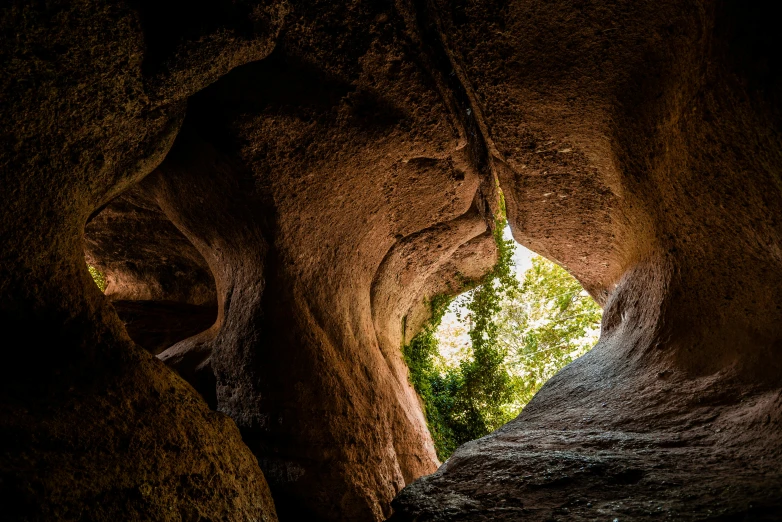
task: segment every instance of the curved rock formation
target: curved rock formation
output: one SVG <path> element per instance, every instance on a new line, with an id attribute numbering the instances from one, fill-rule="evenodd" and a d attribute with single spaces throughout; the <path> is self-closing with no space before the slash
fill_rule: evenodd
<path id="1" fill-rule="evenodd" d="M 394 520 L 651 519 L 773 520 L 782 505 L 780 348 L 782 344 L 780 83 L 776 33 L 766 8 L 721 2 L 412 0 L 360 3 L 223 1 L 114 4 L 94 0 L 77 4 L 14 2 L 2 12 L 0 99 L 8 129 L 0 142 L 5 204 L 0 209 L 0 316 L 8 373 L 0 385 L 0 497 L 9 519 L 275 520 L 275 502 L 282 520 L 381 520 L 393 514 Z M 496 259 L 491 231 L 499 212 L 500 187 L 516 239 L 568 268 L 606 309 L 600 345 L 553 378 L 515 421 L 484 439 L 467 444 L 432 475 L 439 464 L 399 349 L 427 320 L 429 298 L 482 275 Z M 172 313 L 212 302 L 217 315 L 178 326 Z M 96 290 L 85 268 L 85 256 L 109 276 L 108 297 Z"/>
<path id="2" fill-rule="evenodd" d="M 156 74 L 146 74 L 145 61 L 156 49 L 144 36 L 144 18 L 124 4 L 97 2 L 71 3 L 9 2 L 0 13 L 0 60 L 3 64 L 0 98 L 5 125 L 0 150 L 4 204 L 0 208 L 0 319 L 5 375 L 0 386 L 0 436 L 2 443 L 0 494 L 4 520 L 168 520 L 175 519 L 276 520 L 274 506 L 257 460 L 242 442 L 233 421 L 208 409 L 191 387 L 130 341 L 109 303 L 93 284 L 85 265 L 82 234 L 87 220 L 95 211 L 149 173 L 163 160 L 181 125 L 186 97 L 238 63 L 261 58 L 271 50 L 280 21 L 243 34 L 248 45 L 231 48 L 220 43 L 236 42 L 230 20 L 217 22 L 211 41 L 218 51 L 206 65 L 177 58 L 199 50 L 209 55 L 200 38 L 184 39 L 161 58 L 173 65 Z"/>
<path id="3" fill-rule="evenodd" d="M 453 59 L 460 62 L 484 108 L 483 123 L 491 132 L 491 146 L 516 239 L 568 267 L 605 306 L 602 337 L 595 349 L 560 372 L 538 394 L 519 417 L 494 434 L 461 447 L 438 472 L 410 486 L 396 499 L 394 520 L 660 520 L 777 520 L 782 507 L 780 367 L 782 282 L 779 257 L 781 188 L 779 59 L 770 51 L 780 44 L 768 21 L 770 13 L 731 2 L 682 4 L 651 2 L 511 2 L 498 11 L 490 1 L 448 10 L 443 2 L 437 10 Z"/>
<path id="4" fill-rule="evenodd" d="M 436 96 L 430 95 L 426 120 L 400 108 L 404 101 L 394 91 L 339 80 L 295 55 L 282 44 L 270 59 L 235 70 L 191 101 L 190 112 L 176 146 L 157 173 L 142 184 L 169 217 L 203 254 L 216 277 L 220 314 L 215 328 L 166 350 L 160 357 L 183 375 L 215 374 L 217 410 L 228 413 L 242 429 L 245 441 L 260 458 L 282 517 L 298 518 L 370 520 L 387 518 L 390 499 L 410 480 L 435 470 L 438 465 L 415 392 L 410 385 L 400 350 L 402 315 L 436 289 L 426 286 L 430 276 L 467 241 L 486 232 L 487 224 L 474 203 L 481 179 L 459 151 L 460 142 Z M 378 42 L 364 69 L 374 71 L 374 82 L 389 82 L 385 68 L 395 48 L 383 49 Z M 411 66 L 399 84 L 414 89 L 420 72 Z M 399 259 L 410 265 L 410 274 L 400 274 Z M 494 257 L 477 261 L 484 269 Z"/>
<path id="5" fill-rule="evenodd" d="M 215 283 L 208 266 L 196 249 L 165 216 L 155 203 L 135 187 L 114 200 L 89 221 L 85 229 L 85 256 L 88 264 L 98 269 L 106 277 L 107 285 L 104 293 L 111 301 L 132 340 L 155 355 L 176 343 L 208 329 L 216 322 L 217 306 Z"/>
<path id="6" fill-rule="evenodd" d="M 195 248 L 165 216 L 156 204 L 145 197 L 135 188 L 115 199 L 95 216 L 85 227 L 85 256 L 88 264 L 97 268 L 106 276 L 107 284 L 104 294 L 113 301 L 168 301 L 196 305 L 208 305 L 216 303 L 216 292 L 213 278 L 205 261 Z"/>

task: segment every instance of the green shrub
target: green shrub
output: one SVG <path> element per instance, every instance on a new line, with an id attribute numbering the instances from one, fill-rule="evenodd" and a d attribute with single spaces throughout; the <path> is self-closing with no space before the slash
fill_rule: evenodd
<path id="1" fill-rule="evenodd" d="M 87 268 L 95 283 L 101 291 L 101 292 L 105 292 L 107 284 L 106 278 L 104 274 L 96 268 L 88 264 L 87 263 Z"/>
<path id="2" fill-rule="evenodd" d="M 469 321 L 470 348 L 468 356 L 462 358 L 456 366 L 446 364 L 439 352 L 437 331 L 453 298 L 441 295 L 431 299 L 431 319 L 403 350 L 413 385 L 423 402 L 427 421 L 439 458 L 444 461 L 461 444 L 488 434 L 514 418 L 548 378 L 565 365 L 591 348 L 595 340 L 587 335 L 598 327 L 602 311 L 574 278 L 559 266 L 539 256 L 534 257 L 522 283 L 516 278 L 513 268 L 514 241 L 502 238 L 505 225 L 504 221 L 497 223 L 494 234 L 499 253 L 497 262 L 476 288 L 462 298 L 464 311 L 456 314 L 460 321 Z"/>

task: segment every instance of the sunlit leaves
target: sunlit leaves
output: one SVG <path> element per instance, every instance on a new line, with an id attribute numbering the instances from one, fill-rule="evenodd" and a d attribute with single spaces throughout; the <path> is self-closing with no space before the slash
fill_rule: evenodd
<path id="1" fill-rule="evenodd" d="M 87 267 L 90 274 L 95 283 L 101 291 L 101 292 L 105 292 L 107 286 L 107 282 L 105 276 L 101 271 L 94 267 L 88 264 Z"/>
<path id="2" fill-rule="evenodd" d="M 432 300 L 432 320 L 404 349 L 413 385 L 424 403 L 427 421 L 440 459 L 444 460 L 461 444 L 488 434 L 515 417 L 543 384 L 561 368 L 590 349 L 597 339 L 601 310 L 575 279 L 559 266 L 539 256 L 532 258 L 532 265 L 520 282 L 513 270 L 514 242 L 502 238 L 503 223 L 497 223 L 495 238 L 498 249 L 498 261 L 479 287 L 457 298 L 456 315 L 469 334 L 470 342 L 445 357 L 439 352 L 437 331 L 451 298 L 440 296 Z"/>
<path id="3" fill-rule="evenodd" d="M 526 404 L 543 384 L 561 368 L 586 352 L 593 346 L 597 339 L 602 311 L 576 280 L 562 268 L 540 256 L 532 258 L 532 268 L 526 272 L 521 291 L 516 299 L 509 300 L 504 303 L 498 319 L 500 326 L 500 343 L 507 347 L 509 358 L 509 366 L 514 377 L 517 394 L 515 405 L 519 410 Z"/>

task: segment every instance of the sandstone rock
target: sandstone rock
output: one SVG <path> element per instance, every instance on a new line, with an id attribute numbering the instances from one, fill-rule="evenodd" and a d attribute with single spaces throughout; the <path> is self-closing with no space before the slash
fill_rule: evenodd
<path id="1" fill-rule="evenodd" d="M 91 219 L 85 228 L 85 255 L 87 263 L 97 268 L 106 276 L 107 286 L 104 293 L 113 301 L 168 301 L 197 305 L 216 305 L 216 292 L 213 278 L 205 261 L 192 244 L 182 235 L 153 202 L 146 199 L 136 190 L 132 189 L 114 200 Z"/>
<path id="2" fill-rule="evenodd" d="M 712 4 L 513 2 L 500 11 L 489 1 L 448 8 L 442 2 L 435 8 L 451 54 L 482 103 L 483 126 L 491 131 L 490 146 L 506 199 L 514 236 L 522 243 L 565 265 L 604 306 L 603 332 L 596 348 L 551 379 L 518 418 L 497 432 L 460 448 L 438 472 L 411 485 L 394 501 L 394 520 L 727 520 L 777 520 L 782 506 L 780 464 L 780 295 L 778 243 L 780 237 L 779 60 L 770 54 L 775 42 L 766 10 L 727 2 Z"/>
<path id="3" fill-rule="evenodd" d="M 216 322 L 217 312 L 217 307 L 208 305 L 199 306 L 169 301 L 143 301 L 124 300 L 111 302 L 113 306 L 122 321 L 129 336 L 134 342 L 154 355 L 158 354 L 175 344 L 209 329 Z"/>
<path id="4" fill-rule="evenodd" d="M 107 280 L 106 295 L 111 301 L 129 336 L 139 345 L 156 355 L 174 344 L 208 329 L 215 323 L 217 316 L 217 300 L 214 279 L 206 262 L 189 240 L 182 235 L 155 203 L 136 187 L 115 199 L 90 219 L 85 229 L 85 256 L 88 264 L 100 270 Z"/>
<path id="5" fill-rule="evenodd" d="M 2 12 L 0 99 L 7 129 L 0 143 L 4 204 L 0 209 L 0 321 L 7 374 L 0 383 L 0 491 L 5 518 L 25 520 L 275 520 L 275 504 L 283 520 L 381 520 L 393 514 L 393 520 L 505 520 L 774 519 L 780 509 L 782 292 L 780 243 L 780 66 L 773 18 L 765 9 L 737 2 L 559 1 L 248 2 L 111 4 L 96 0 L 75 4 L 14 2 Z M 515 239 L 568 268 L 606 309 L 600 345 L 554 377 L 515 421 L 484 439 L 466 444 L 433 475 L 438 463 L 399 349 L 427 320 L 427 299 L 481 276 L 496 258 L 491 233 L 503 190 Z M 108 296 L 97 291 L 85 268 L 85 257 L 109 275 Z M 212 315 L 178 312 L 214 306 Z"/>
<path id="6" fill-rule="evenodd" d="M 149 173 L 162 161 L 178 132 L 187 96 L 240 61 L 260 59 L 271 49 L 277 28 L 273 24 L 247 35 L 255 52 L 228 52 L 218 41 L 233 27 L 218 20 L 214 31 L 177 45 L 177 52 L 198 52 L 200 37 L 209 37 L 220 53 L 204 65 L 175 61 L 189 84 L 177 83 L 176 75 L 146 75 L 144 62 L 156 50 L 143 31 L 146 20 L 126 5 L 94 1 L 77 3 L 10 2 L 0 13 L 0 60 L 3 64 L 0 96 L 5 128 L 0 147 L 4 204 L 0 208 L 0 319 L 5 375 L 0 386 L 0 438 L 4 443 L 0 460 L 0 502 L 5 520 L 171 520 L 175 519 L 276 520 L 274 505 L 256 460 L 243 443 L 233 421 L 208 409 L 193 390 L 161 363 L 131 343 L 110 304 L 93 283 L 86 269 L 82 236 L 86 222 L 94 212 Z"/>
<path id="7" fill-rule="evenodd" d="M 201 252 L 215 273 L 221 315 L 214 329 L 161 353 L 161 358 L 184 374 L 215 371 L 218 409 L 235 419 L 265 471 L 282 517 L 361 520 L 386 518 L 391 498 L 410 480 L 435 470 L 438 465 L 418 400 L 408 381 L 400 349 L 402 316 L 429 292 L 428 277 L 464 243 L 488 229 L 473 200 L 481 180 L 460 154 L 444 109 L 426 111 L 431 130 L 403 111 L 388 113 L 400 101 L 378 89 L 349 95 L 350 83 L 331 80 L 322 70 L 279 51 L 267 61 L 244 67 L 222 79 L 191 103 L 191 111 L 178 142 L 166 162 L 142 186 Z M 399 84 L 412 90 L 416 72 L 413 67 Z M 366 68 L 384 65 L 389 50 L 379 54 Z M 409 275 L 397 273 L 399 262 L 410 265 Z M 431 140 L 443 150 L 425 148 Z M 375 73 L 375 81 L 383 81 L 382 70 Z"/>

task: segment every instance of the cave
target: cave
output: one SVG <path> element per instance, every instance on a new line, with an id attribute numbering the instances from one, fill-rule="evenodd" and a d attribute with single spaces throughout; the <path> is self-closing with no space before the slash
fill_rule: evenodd
<path id="1" fill-rule="evenodd" d="M 782 520 L 782 70 L 773 6 L 728 0 L 681 2 L 578 0 L 223 1 L 175 2 L 12 2 L 2 8 L 0 99 L 5 124 L 0 145 L 3 204 L 0 208 L 0 324 L 6 372 L 0 383 L 0 518 L 7 520 L 359 521 L 600 520 Z M 518 417 L 483 438 L 464 444 L 444 463 L 438 460 L 420 399 L 411 385 L 401 347 L 430 320 L 430 299 L 482 278 L 496 262 L 495 226 L 506 218 L 516 241 L 567 269 L 603 309 L 600 341 L 545 384 Z M 106 274 L 105 294 L 93 282 L 87 264 Z"/>
<path id="2" fill-rule="evenodd" d="M 139 189 L 135 188 L 114 199 L 91 218 L 85 228 L 85 259 L 89 267 L 98 272 L 96 284 L 103 283 L 102 290 L 114 307 L 128 334 L 135 343 L 154 355 L 213 326 L 217 318 L 217 305 L 215 281 L 206 262 L 196 249 L 165 216 L 153 200 L 146 198 Z"/>

